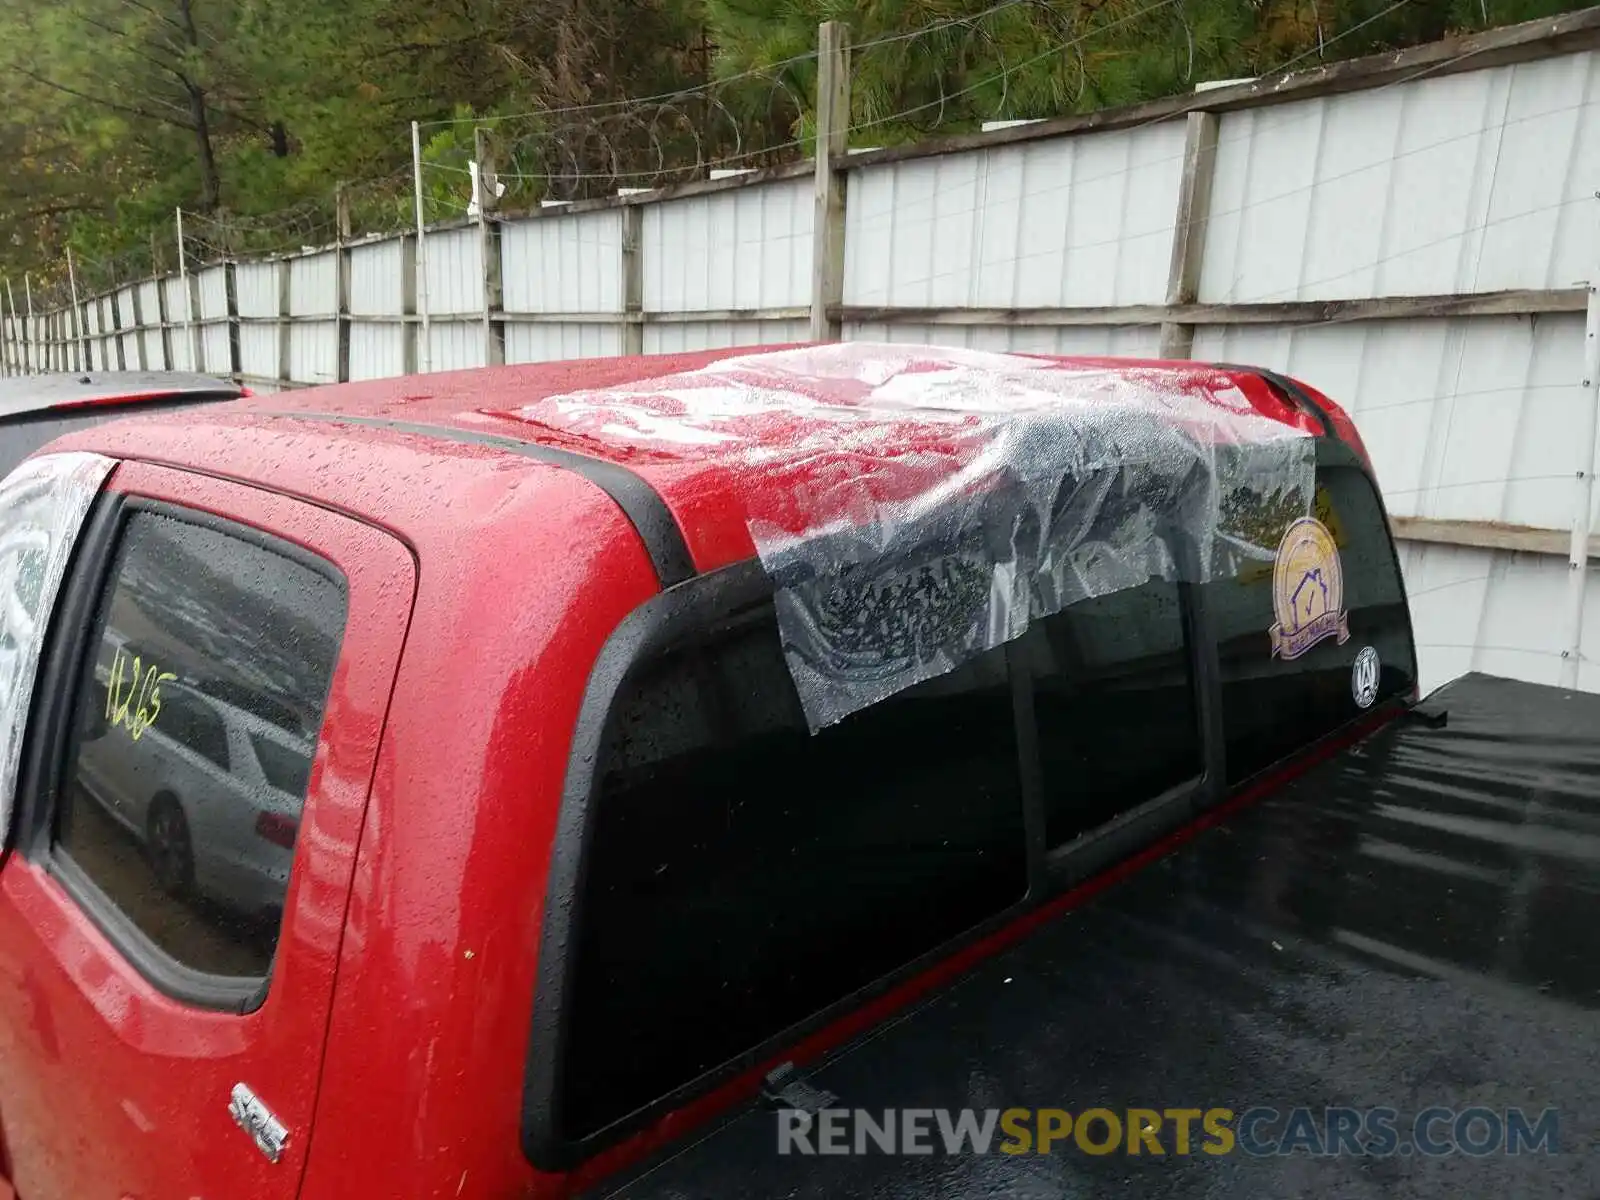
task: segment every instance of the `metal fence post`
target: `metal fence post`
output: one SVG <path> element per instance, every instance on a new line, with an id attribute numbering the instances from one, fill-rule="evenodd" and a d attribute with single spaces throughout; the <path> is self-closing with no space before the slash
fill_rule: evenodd
<path id="1" fill-rule="evenodd" d="M 1575 435 L 1578 452 L 1578 467 L 1575 477 L 1575 508 L 1569 548 L 1569 570 L 1566 607 L 1567 627 L 1562 652 L 1561 685 L 1575 690 L 1579 684 L 1589 563 L 1589 543 L 1593 525 L 1594 477 L 1596 466 L 1596 439 L 1600 429 L 1600 270 L 1587 286 L 1587 315 L 1582 383 L 1584 393 L 1582 409 Z"/>
<path id="2" fill-rule="evenodd" d="M 846 182 L 843 165 L 847 155 L 850 114 L 850 60 L 848 28 L 841 22 L 829 21 L 819 26 L 817 94 L 815 107 L 816 141 L 812 287 L 809 337 L 814 341 L 837 341 L 842 330 L 836 313 L 843 300 Z"/>

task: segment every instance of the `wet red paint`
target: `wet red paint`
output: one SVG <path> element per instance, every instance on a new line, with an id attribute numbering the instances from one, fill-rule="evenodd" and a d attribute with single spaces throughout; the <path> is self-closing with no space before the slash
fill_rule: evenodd
<path id="1" fill-rule="evenodd" d="M 246 1200 L 364 1196 L 562 1196 L 646 1154 L 754 1093 L 769 1062 L 664 1118 L 566 1178 L 537 1174 L 520 1151 L 520 1111 L 548 863 L 573 726 L 593 661 L 620 621 L 658 590 L 653 568 L 634 530 L 608 496 L 574 473 L 490 448 L 407 433 L 267 414 L 340 411 L 546 440 L 537 427 L 503 414 L 548 395 L 695 368 L 735 351 L 562 363 L 429 376 L 426 396 L 404 378 L 264 397 L 85 431 L 59 444 L 145 461 L 119 467 L 111 486 L 246 521 L 332 559 L 350 579 L 350 616 L 302 829 L 282 940 L 267 1002 L 247 1016 L 200 1012 L 155 993 L 38 865 L 13 855 L 0 875 L 0 1164 L 24 1197 L 217 1195 Z M 777 1056 L 811 1061 L 1175 847 L 1311 762 L 1309 757 L 1108 872 L 966 948 Z M 701 570 L 749 557 L 751 539 L 728 480 L 698 462 L 636 462 L 666 499 Z M 229 1090 L 246 1081 L 291 1129 L 285 1161 L 271 1166 L 227 1115 Z M 1183 387 L 1236 386 L 1262 414 L 1303 429 L 1311 421 L 1253 376 L 1191 365 L 1166 366 Z M 40 1006 L 50 1014 L 51 1036 L 39 1031 Z"/>

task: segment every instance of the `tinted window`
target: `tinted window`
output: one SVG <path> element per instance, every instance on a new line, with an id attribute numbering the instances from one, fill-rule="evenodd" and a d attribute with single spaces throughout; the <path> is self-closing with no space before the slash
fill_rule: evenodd
<path id="1" fill-rule="evenodd" d="M 613 710 L 600 761 L 586 889 L 582 898 L 565 1067 L 564 1135 L 578 1139 L 691 1080 L 1006 908 L 1026 891 L 1025 845 L 1013 706 L 1001 650 L 810 735 L 783 660 L 770 604 L 746 614 L 699 646 L 650 662 L 625 685 Z"/>
<path id="2" fill-rule="evenodd" d="M 134 512 L 123 527 L 76 705 L 76 731 L 66 767 L 57 831 L 64 852 L 153 943 L 182 965 L 214 975 L 264 975 L 273 956 L 305 791 L 305 771 L 294 774 L 294 789 L 277 789 L 252 768 L 247 747 L 254 738 L 270 739 L 288 713 L 295 730 L 319 728 L 346 615 L 343 587 L 299 561 L 218 530 L 147 512 Z"/>
<path id="3" fill-rule="evenodd" d="M 191 397 L 174 401 L 145 401 L 122 404 L 88 405 L 81 407 L 21 414 L 0 419 L 0 476 L 4 475 L 30 455 L 58 437 L 123 417 L 176 409 L 233 397 L 224 395 Z"/>
<path id="4" fill-rule="evenodd" d="M 1284 598 L 1274 605 L 1274 565 L 1262 564 L 1237 577 L 1207 585 L 1207 601 L 1218 632 L 1228 777 L 1237 783 L 1364 712 L 1356 700 L 1355 669 L 1358 656 L 1368 647 L 1377 655 L 1377 685 L 1372 704 L 1410 691 L 1416 678 L 1407 606 L 1389 534 L 1371 484 L 1343 446 L 1320 443 L 1316 516 L 1337 547 L 1337 585 L 1323 553 L 1307 552 L 1282 571 Z M 1275 544 L 1289 527 L 1289 519 L 1279 513 L 1263 533 L 1262 544 Z M 1299 606 L 1286 629 L 1276 608 L 1284 603 Z"/>
<path id="5" fill-rule="evenodd" d="M 1178 585 L 1157 580 L 1137 588 L 1082 602 L 1032 626 L 1018 646 L 1034 680 L 1034 701 L 1046 814 L 1046 843 L 1055 847 L 1201 773 L 1202 750 Z"/>

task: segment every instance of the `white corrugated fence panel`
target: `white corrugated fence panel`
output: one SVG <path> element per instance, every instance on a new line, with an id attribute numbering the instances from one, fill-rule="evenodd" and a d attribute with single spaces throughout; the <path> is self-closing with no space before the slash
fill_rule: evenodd
<path id="1" fill-rule="evenodd" d="M 565 214 L 505 223 L 501 229 L 502 284 L 504 309 L 511 312 L 580 313 L 621 311 L 623 307 L 622 268 L 623 212 L 614 209 L 582 214 Z"/>
<path id="2" fill-rule="evenodd" d="M 480 234 L 475 226 L 438 233 L 429 233 L 426 238 L 426 281 L 428 310 L 431 315 L 442 316 L 482 312 L 484 302 L 484 278 Z M 439 369 L 436 356 L 435 369 Z"/>
<path id="3" fill-rule="evenodd" d="M 299 383 L 318 384 L 337 382 L 338 356 L 338 321 L 314 322 L 297 322 L 290 328 L 290 375 L 292 380 Z"/>
<path id="4" fill-rule="evenodd" d="M 216 375 L 226 375 L 232 373 L 230 329 L 226 323 L 205 326 L 202 331 L 202 351 L 207 372 Z"/>
<path id="5" fill-rule="evenodd" d="M 793 307 L 809 304 L 812 267 L 813 183 L 808 178 L 775 182 L 647 205 L 643 212 L 641 236 L 643 306 L 649 312 L 672 312 Z"/>
<path id="6" fill-rule="evenodd" d="M 365 323 L 354 321 L 351 328 L 350 357 L 350 378 L 354 380 L 394 377 L 405 373 L 405 327 L 397 323 Z"/>
<path id="7" fill-rule="evenodd" d="M 199 273 L 200 315 L 207 319 L 219 319 L 226 318 L 228 314 L 226 286 L 226 267 L 219 265 L 204 269 Z"/>
<path id="8" fill-rule="evenodd" d="M 1195 357 L 1208 361 L 1246 362 L 1280 370 L 1319 388 L 1352 414 L 1371 454 L 1391 514 L 1508 522 L 1553 528 L 1570 527 L 1573 475 L 1578 460 L 1569 435 L 1584 400 L 1580 387 L 1584 317 L 1555 316 L 1345 323 L 1294 329 L 1259 325 L 1204 329 L 1196 336 Z"/>
<path id="9" fill-rule="evenodd" d="M 169 323 L 177 325 L 187 322 L 189 318 L 189 296 L 186 279 L 178 276 L 170 276 L 163 280 L 161 286 L 165 296 L 166 312 Z"/>
<path id="10" fill-rule="evenodd" d="M 403 310 L 403 291 L 405 243 L 400 237 L 353 246 L 349 251 L 351 267 L 351 310 L 354 314 L 399 315 Z"/>
<path id="11" fill-rule="evenodd" d="M 124 287 L 115 294 L 114 300 L 117 316 L 118 326 L 121 330 L 128 331 L 132 330 L 137 323 L 135 307 L 135 298 L 136 289 L 132 287 Z"/>
<path id="12" fill-rule="evenodd" d="M 279 337 L 276 325 L 264 323 L 245 323 L 239 327 L 240 373 L 257 379 L 276 379 L 279 374 Z"/>
<path id="13" fill-rule="evenodd" d="M 1416 632 L 1422 687 L 1429 692 L 1465 672 L 1475 670 L 1540 683 L 1559 683 L 1566 630 L 1555 615 L 1564 612 L 1569 569 L 1565 557 L 1402 542 L 1401 557 Z M 1590 561 L 1579 685 L 1585 691 L 1600 691 L 1600 567 Z"/>
<path id="14" fill-rule="evenodd" d="M 506 361 L 511 364 L 621 355 L 623 348 L 622 328 L 617 322 L 604 324 L 567 322 L 551 323 L 516 322 L 506 324 Z"/>
<path id="15" fill-rule="evenodd" d="M 275 262 L 241 263 L 235 266 L 235 287 L 238 314 L 243 317 L 277 317 L 280 312 L 280 294 L 279 265 Z"/>
<path id="16" fill-rule="evenodd" d="M 990 351 L 1089 356 L 1116 355 L 1147 358 L 1155 356 L 1159 348 L 1159 326 L 1090 326 L 1059 328 L 1039 326 L 977 326 L 909 324 L 847 323 L 843 329 L 843 340 L 955 346 Z"/>
<path id="17" fill-rule="evenodd" d="M 782 344 L 806 340 L 809 331 L 808 322 L 801 320 L 773 320 L 767 321 L 709 322 L 666 322 L 644 326 L 644 353 L 675 353 L 717 348 Z"/>
<path id="18" fill-rule="evenodd" d="M 1460 293 L 1573 286 L 1600 252 L 1594 164 L 1600 161 L 1600 121 L 1593 120 L 1600 57 L 1582 54 L 1416 81 L 1317 100 L 1223 114 L 1200 297 L 1204 302 L 1256 302 Z"/>
<path id="19" fill-rule="evenodd" d="M 161 284 L 165 294 L 168 322 L 171 327 L 169 339 L 174 370 L 193 371 L 197 369 L 194 359 L 194 345 L 190 330 L 189 293 L 186 280 L 178 276 L 169 276 Z"/>
<path id="20" fill-rule="evenodd" d="M 431 352 L 430 370 L 436 372 L 483 366 L 487 361 L 484 329 L 481 321 L 432 322 L 429 332 L 429 345 Z"/>
<path id="21" fill-rule="evenodd" d="M 158 281 L 151 280 L 138 284 L 139 301 L 144 324 L 148 326 L 160 325 L 162 319 L 162 304 L 161 289 Z"/>
<path id="22" fill-rule="evenodd" d="M 1076 306 L 1159 303 L 1165 300 L 1186 127 L 1181 119 L 1133 130 L 1041 141 L 867 167 L 850 173 L 846 222 L 844 303 L 853 306 L 957 307 Z"/>
<path id="23" fill-rule="evenodd" d="M 338 255 L 334 250 L 290 259 L 290 309 L 295 316 L 332 315 L 337 313 Z"/>

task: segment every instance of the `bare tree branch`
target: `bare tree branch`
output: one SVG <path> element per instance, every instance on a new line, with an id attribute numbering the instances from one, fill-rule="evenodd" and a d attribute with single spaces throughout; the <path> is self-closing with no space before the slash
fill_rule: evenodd
<path id="1" fill-rule="evenodd" d="M 148 98 L 165 107 L 172 109 L 179 116 L 166 116 L 135 105 L 129 105 L 87 93 L 63 84 L 13 62 L 6 65 L 8 69 L 41 85 L 115 112 L 190 130 L 195 129 L 185 111 L 177 106 L 155 97 Z"/>

